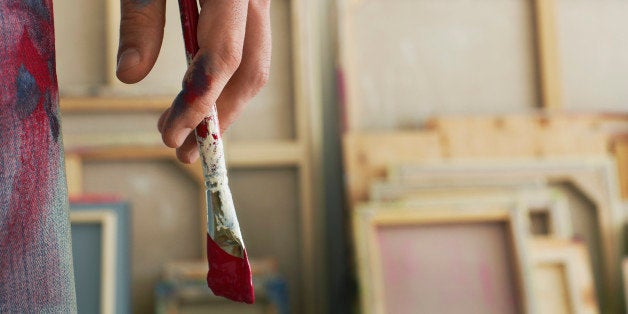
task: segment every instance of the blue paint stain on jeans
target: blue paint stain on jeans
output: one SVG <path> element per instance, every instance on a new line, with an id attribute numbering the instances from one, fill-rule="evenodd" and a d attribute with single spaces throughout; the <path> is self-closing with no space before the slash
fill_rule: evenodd
<path id="1" fill-rule="evenodd" d="M 60 125 L 58 115 L 57 106 L 51 103 L 52 99 L 50 93 L 49 91 L 45 96 L 44 104 L 46 113 L 49 120 L 51 134 L 56 143 L 59 137 L 60 131 Z"/>
<path id="2" fill-rule="evenodd" d="M 30 11 L 34 13 L 40 17 L 45 19 L 50 21 L 50 17 L 49 10 L 46 6 L 43 0 L 22 0 L 24 4 L 28 7 Z"/>
<path id="3" fill-rule="evenodd" d="M 20 118 L 23 119 L 29 116 L 34 111 L 38 104 L 41 97 L 41 93 L 32 74 L 23 65 L 20 66 L 16 80 L 17 89 L 16 106 L 16 110 Z"/>

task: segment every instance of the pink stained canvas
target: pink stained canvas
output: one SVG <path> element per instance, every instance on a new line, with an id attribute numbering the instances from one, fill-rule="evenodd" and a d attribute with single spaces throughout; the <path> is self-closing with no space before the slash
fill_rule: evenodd
<path id="1" fill-rule="evenodd" d="M 518 313 L 520 307 L 518 298 L 515 271 L 513 267 L 514 259 L 507 254 L 512 251 L 509 234 L 505 223 L 465 223 L 463 224 L 447 224 L 382 227 L 377 227 L 377 244 L 379 248 L 378 254 L 381 261 L 385 309 L 387 313 L 483 313 Z"/>

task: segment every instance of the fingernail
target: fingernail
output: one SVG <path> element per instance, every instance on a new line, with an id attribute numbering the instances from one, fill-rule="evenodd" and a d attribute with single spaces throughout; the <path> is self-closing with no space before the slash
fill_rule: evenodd
<path id="1" fill-rule="evenodd" d="M 183 144 L 188 135 L 192 132 L 192 129 L 188 128 L 184 128 L 184 129 L 179 130 L 179 132 L 175 134 L 174 138 L 175 140 L 175 144 L 179 147 Z"/>
<path id="2" fill-rule="evenodd" d="M 118 72 L 122 72 L 132 68 L 136 66 L 140 63 L 141 58 L 139 53 L 136 49 L 132 48 L 129 48 L 122 53 L 119 58 L 116 71 Z"/>

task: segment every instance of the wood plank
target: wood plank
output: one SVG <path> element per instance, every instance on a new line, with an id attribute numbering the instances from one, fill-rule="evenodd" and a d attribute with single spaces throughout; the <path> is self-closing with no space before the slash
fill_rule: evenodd
<path id="1" fill-rule="evenodd" d="M 560 74 L 556 23 L 555 4 L 555 0 L 533 0 L 534 12 L 534 17 L 536 36 L 536 42 L 538 54 L 539 74 L 541 94 L 541 106 L 546 109 L 555 111 L 562 109 L 562 84 Z"/>
<path id="2" fill-rule="evenodd" d="M 304 152 L 303 147 L 297 143 L 291 142 L 282 142 L 274 143 L 237 143 L 225 145 L 226 159 L 229 167 L 285 167 L 298 166 L 301 164 Z M 90 146 L 79 146 L 71 147 L 66 149 L 67 153 L 72 155 L 77 155 L 86 160 L 124 160 L 147 159 L 175 159 L 176 157 L 174 150 L 162 145 L 132 145 Z"/>
<path id="3" fill-rule="evenodd" d="M 534 267 L 533 273 L 536 280 L 534 284 L 538 303 L 537 313 L 545 313 L 549 314 L 562 313 L 595 314 L 599 312 L 593 281 L 589 255 L 585 243 L 546 238 L 537 238 L 530 241 L 531 260 Z"/>
<path id="4" fill-rule="evenodd" d="M 389 165 L 401 160 L 407 161 L 436 160 L 441 158 L 439 138 L 436 132 L 400 132 L 378 133 L 350 133 L 345 135 L 343 139 L 345 172 L 350 204 L 354 204 L 359 201 L 363 201 L 367 199 L 369 185 L 372 180 L 378 178 L 383 178 Z"/>
<path id="5" fill-rule="evenodd" d="M 610 141 L 610 135 L 600 128 L 599 120 L 594 117 L 582 116 L 566 116 L 562 115 L 548 116 L 536 114 L 530 115 L 472 116 L 457 116 L 435 117 L 428 122 L 429 129 L 436 131 L 440 136 L 443 149 L 443 155 L 450 158 L 497 158 L 530 157 L 546 157 L 576 155 L 607 155 Z"/>
<path id="6" fill-rule="evenodd" d="M 174 94 L 172 97 L 155 96 L 137 97 L 64 97 L 60 98 L 60 106 L 62 114 L 73 113 L 96 113 L 100 112 L 113 113 L 153 112 L 161 112 L 170 106 L 174 98 Z"/>
<path id="7" fill-rule="evenodd" d="M 624 199 L 628 199 L 628 137 L 624 137 L 617 140 L 615 143 L 614 149 L 617 162 L 617 166 L 618 176 L 621 193 L 621 197 Z"/>
<path id="8" fill-rule="evenodd" d="M 319 6 L 318 2 L 306 1 L 290 1 L 291 11 L 292 38 L 293 73 L 295 127 L 296 138 L 299 144 L 298 158 L 299 180 L 300 217 L 302 249 L 301 260 L 302 273 L 304 285 L 299 292 L 303 299 L 303 308 L 293 310 L 305 313 L 316 313 L 325 311 L 327 305 L 324 297 L 325 277 L 316 275 L 325 272 L 324 251 L 321 239 L 322 234 L 314 227 L 322 222 L 322 215 L 317 214 L 317 199 L 314 195 L 319 192 L 321 184 L 321 177 L 315 175 L 320 166 L 322 147 L 322 108 L 319 94 L 320 86 L 319 68 L 318 29 Z"/>
<path id="9" fill-rule="evenodd" d="M 121 19 L 121 1 L 111 0 L 106 0 L 106 18 L 105 25 L 106 43 L 105 41 L 106 58 L 105 62 L 106 68 L 106 82 L 109 87 L 118 86 L 124 84 L 118 80 L 116 75 L 117 61 L 116 55 L 117 56 L 119 32 L 119 26 Z"/>

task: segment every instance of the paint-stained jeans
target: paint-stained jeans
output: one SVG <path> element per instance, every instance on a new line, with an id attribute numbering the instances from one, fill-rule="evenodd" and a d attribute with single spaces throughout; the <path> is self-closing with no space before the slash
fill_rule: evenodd
<path id="1" fill-rule="evenodd" d="M 52 0 L 0 0 L 0 313 L 76 313 L 76 305 L 71 250 L 67 191 L 63 166 L 62 142 L 60 136 L 57 79 L 56 81 Z"/>

